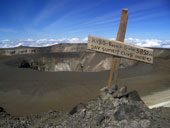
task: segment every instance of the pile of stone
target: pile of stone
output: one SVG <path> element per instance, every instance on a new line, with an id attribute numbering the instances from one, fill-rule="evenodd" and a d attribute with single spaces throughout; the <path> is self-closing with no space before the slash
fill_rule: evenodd
<path id="1" fill-rule="evenodd" d="M 149 109 L 140 98 L 137 92 L 133 91 L 128 93 L 126 87 L 119 88 L 115 86 L 111 88 L 102 88 L 101 93 L 97 99 L 90 100 L 87 104 L 81 103 L 77 105 L 68 113 L 61 111 L 55 111 L 51 110 L 47 112 L 39 114 L 29 115 L 31 116 L 16 117 L 9 114 L 0 106 L 0 128 L 170 128 L 170 108 L 161 108 Z"/>
<path id="2" fill-rule="evenodd" d="M 66 118 L 68 114 L 66 112 L 60 111 L 48 110 L 50 111 L 39 114 L 35 114 L 27 116 L 17 117 L 18 116 L 13 116 L 9 114 L 1 107 L 0 108 L 0 128 L 54 128 L 62 122 L 63 122 L 65 118 Z"/>
<path id="3" fill-rule="evenodd" d="M 61 125 L 57 126 L 57 128 L 168 128 L 170 127 L 169 116 L 166 120 L 165 118 L 167 117 L 161 116 L 156 116 L 158 111 L 160 111 L 156 109 L 154 110 L 149 109 L 140 98 L 137 92 L 138 91 L 134 91 L 127 93 L 127 88 L 125 87 L 120 88 L 119 90 L 117 86 L 112 87 L 114 88 L 103 88 L 102 87 L 100 96 L 98 98 L 94 100 L 90 100 L 87 104 L 82 104 L 82 103 L 74 107 L 70 112 L 70 117 L 64 121 Z"/>

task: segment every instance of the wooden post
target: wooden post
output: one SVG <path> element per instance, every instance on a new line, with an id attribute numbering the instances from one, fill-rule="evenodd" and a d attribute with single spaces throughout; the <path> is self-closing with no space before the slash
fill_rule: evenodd
<path id="1" fill-rule="evenodd" d="M 118 72 L 120 63 L 120 58 L 113 56 L 112 61 L 110 73 L 108 85 L 108 88 L 112 88 L 111 87 L 112 82 L 115 86 L 117 84 L 117 80 L 119 71 Z M 120 23 L 119 28 L 117 35 L 117 36 L 116 40 L 119 41 L 124 42 L 126 30 L 127 23 L 128 17 L 128 9 L 123 9 L 122 11 Z"/>

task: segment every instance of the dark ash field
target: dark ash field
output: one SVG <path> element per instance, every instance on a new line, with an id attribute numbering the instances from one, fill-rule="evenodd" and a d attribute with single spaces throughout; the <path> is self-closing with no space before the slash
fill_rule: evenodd
<path id="1" fill-rule="evenodd" d="M 42 49 L 37 52 L 33 53 L 18 55 L 6 56 L 1 53 L 0 62 L 0 106 L 4 108 L 8 112 L 14 115 L 26 115 L 44 112 L 50 109 L 57 110 L 69 110 L 78 103 L 87 101 L 98 96 L 100 88 L 107 86 L 109 75 L 110 61 L 112 56 L 95 53 L 87 53 L 85 45 L 81 46 L 79 43 L 79 46 L 72 45 L 60 46 L 60 56 L 56 60 L 55 58 L 59 53 L 57 52 L 58 46 L 55 46 Z M 137 90 L 142 97 L 150 95 L 156 92 L 159 92 L 170 89 L 170 49 L 155 49 L 154 65 L 128 60 L 123 60 L 120 70 L 118 84 L 120 86 L 126 85 L 128 87 L 128 91 Z M 39 61 L 38 66 L 40 66 L 40 62 L 43 57 L 47 59 L 45 66 L 49 68 L 51 65 L 49 66 L 50 61 L 55 64 L 59 62 L 61 63 L 68 64 L 72 70 L 68 71 L 61 71 L 59 72 L 55 70 L 46 71 L 38 70 L 30 68 L 19 68 L 20 60 L 29 60 L 31 59 Z M 78 66 L 74 68 L 73 64 L 78 65 L 80 62 L 84 64 L 84 69 L 83 73 Z M 153 104 L 149 99 L 145 98 L 145 102 L 149 105 Z M 76 51 L 80 45 L 82 51 Z M 67 55 L 67 57 L 62 55 L 62 52 Z M 61 66 L 62 67 L 56 68 L 68 69 Z"/>

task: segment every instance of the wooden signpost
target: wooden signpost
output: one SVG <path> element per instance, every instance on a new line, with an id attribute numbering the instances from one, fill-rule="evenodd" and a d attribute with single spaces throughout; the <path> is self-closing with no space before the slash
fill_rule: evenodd
<path id="1" fill-rule="evenodd" d="M 122 13 L 119 28 L 116 41 L 102 38 L 90 35 L 88 37 L 88 43 L 87 47 L 90 51 L 91 50 L 108 54 L 114 55 L 112 59 L 112 63 L 111 68 L 108 85 L 108 89 L 109 87 L 110 89 L 112 82 L 114 86 L 115 85 L 117 84 L 118 71 L 120 63 L 120 57 L 122 57 L 139 61 L 152 64 L 153 62 L 153 50 L 151 49 L 145 48 L 130 44 L 126 43 L 122 43 L 124 42 L 126 29 L 128 17 L 128 10 L 123 8 Z"/>
<path id="2" fill-rule="evenodd" d="M 88 49 L 100 52 L 105 53 L 122 57 L 135 60 L 144 62 L 153 64 L 153 50 L 151 49 L 145 48 L 130 44 L 125 43 L 118 41 L 106 39 L 90 35 L 88 37 Z"/>

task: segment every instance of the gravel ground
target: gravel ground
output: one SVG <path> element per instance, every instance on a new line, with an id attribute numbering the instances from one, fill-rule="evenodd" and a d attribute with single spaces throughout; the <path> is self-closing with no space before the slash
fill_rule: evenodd
<path id="1" fill-rule="evenodd" d="M 101 89 L 101 93 L 98 98 L 90 100 L 86 103 L 81 103 L 77 105 L 68 112 L 62 111 L 58 111 L 50 110 L 46 112 L 39 114 L 34 114 L 27 116 L 14 116 L 7 113 L 4 108 L 0 107 L 0 128 L 91 128 L 130 128 L 170 128 L 170 108 L 166 108 L 162 107 L 158 108 L 150 109 L 145 105 L 136 91 L 134 91 L 127 93 L 127 87 L 123 87 L 119 89 L 117 88 L 110 88 L 112 89 L 105 88 Z"/>

